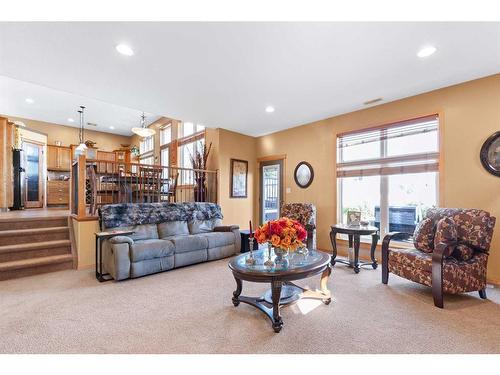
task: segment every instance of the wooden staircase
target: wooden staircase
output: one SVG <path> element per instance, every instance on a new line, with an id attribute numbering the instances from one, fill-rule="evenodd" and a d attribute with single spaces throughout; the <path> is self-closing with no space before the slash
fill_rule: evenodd
<path id="1" fill-rule="evenodd" d="M 3 280 L 62 270 L 74 268 L 75 258 L 72 249 L 69 222 L 68 216 L 53 216 L 49 217 L 0 218 L 0 280 Z"/>

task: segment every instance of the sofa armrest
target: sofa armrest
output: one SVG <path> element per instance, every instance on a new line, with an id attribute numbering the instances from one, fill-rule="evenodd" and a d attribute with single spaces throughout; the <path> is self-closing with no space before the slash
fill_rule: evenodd
<path id="1" fill-rule="evenodd" d="M 218 226 L 214 227 L 213 231 L 216 232 L 231 232 L 235 230 L 239 230 L 239 226 L 237 225 L 231 225 L 227 226 Z"/>
<path id="2" fill-rule="evenodd" d="M 390 242 L 392 240 L 407 240 L 412 237 L 412 234 L 403 232 L 389 232 L 384 238 L 382 244 L 382 253 L 387 252 L 389 248 Z"/>
<path id="3" fill-rule="evenodd" d="M 232 233 L 234 236 L 234 246 L 235 254 L 239 253 L 241 250 L 241 240 L 239 226 L 237 225 L 231 225 L 227 226 L 216 226 L 213 231 L 216 232 L 221 232 Z"/>
<path id="4" fill-rule="evenodd" d="M 112 244 L 118 244 L 127 243 L 130 245 L 132 245 L 134 243 L 133 239 L 127 236 L 117 236 L 109 238 L 109 242 Z"/>
<path id="5" fill-rule="evenodd" d="M 434 300 L 435 306 L 443 309 L 443 260 L 451 254 L 455 248 L 458 242 L 440 242 L 434 249 L 432 255 L 432 275 L 431 273 L 432 281 L 432 292 Z"/>
<path id="6" fill-rule="evenodd" d="M 407 240 L 413 235 L 409 233 L 399 232 L 389 232 L 384 238 L 382 242 L 381 252 L 382 258 L 382 283 L 387 285 L 389 273 L 389 246 L 391 240 Z"/>

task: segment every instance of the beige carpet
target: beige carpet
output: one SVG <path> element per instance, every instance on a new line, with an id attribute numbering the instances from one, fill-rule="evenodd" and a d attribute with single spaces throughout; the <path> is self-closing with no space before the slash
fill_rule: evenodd
<path id="1" fill-rule="evenodd" d="M 227 266 L 228 259 L 192 266 L 138 279 L 119 282 L 97 283 L 91 271 L 67 271 L 0 282 L 0 353 L 500 353 L 500 290 L 488 289 L 489 301 L 480 300 L 476 294 L 446 297 L 444 311 L 434 307 L 429 289 L 391 275 L 388 287 L 380 283 L 380 270 L 363 269 L 358 276 L 341 264 L 335 267 L 329 282 L 335 300 L 328 306 L 310 300 L 282 309 L 284 324 L 282 332 L 275 335 L 267 318 L 253 307 L 243 304 L 236 308 L 230 302 L 235 283 Z M 258 295 L 267 288 L 264 284 L 243 283 L 243 295 Z M 319 277 L 305 280 L 302 285 L 318 286 Z"/>

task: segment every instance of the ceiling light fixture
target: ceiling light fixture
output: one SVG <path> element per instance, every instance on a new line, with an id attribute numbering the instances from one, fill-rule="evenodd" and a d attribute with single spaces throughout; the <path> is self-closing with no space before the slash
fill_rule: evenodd
<path id="1" fill-rule="evenodd" d="M 268 106 L 265 108 L 265 112 L 269 113 L 273 113 L 275 110 L 276 109 L 272 106 Z"/>
<path id="2" fill-rule="evenodd" d="M 113 126 L 109 126 L 109 129 L 113 130 L 116 128 Z"/>
<path id="3" fill-rule="evenodd" d="M 84 142 L 84 112 L 85 108 L 84 106 L 80 106 L 80 110 L 78 110 L 78 111 L 80 118 L 80 123 L 79 140 L 80 144 L 79 145 L 76 149 L 77 154 L 82 154 L 87 150 L 87 146 Z"/>
<path id="4" fill-rule="evenodd" d="M 68 118 L 68 122 L 73 123 L 74 121 L 74 119 L 72 118 Z"/>
<path id="5" fill-rule="evenodd" d="M 429 57 L 430 56 L 436 52 L 437 48 L 431 45 L 430 45 L 425 47 L 424 47 L 418 51 L 417 56 L 421 58 Z"/>
<path id="6" fill-rule="evenodd" d="M 140 136 L 141 137 L 147 137 L 151 136 L 155 134 L 155 130 L 151 128 L 147 128 L 145 125 L 145 116 L 143 111 L 141 118 L 141 127 L 135 127 L 131 129 L 133 133 L 134 133 Z"/>
<path id="7" fill-rule="evenodd" d="M 34 100 L 31 98 L 26 98 L 25 101 L 30 104 L 34 103 Z"/>
<path id="8" fill-rule="evenodd" d="M 116 46 L 116 50 L 121 54 L 127 56 L 133 56 L 134 54 L 134 52 L 131 47 L 125 44 L 119 44 Z"/>

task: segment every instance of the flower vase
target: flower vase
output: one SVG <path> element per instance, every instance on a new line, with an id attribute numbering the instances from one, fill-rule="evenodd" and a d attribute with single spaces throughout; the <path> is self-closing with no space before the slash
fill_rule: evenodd
<path id="1" fill-rule="evenodd" d="M 289 262 L 287 258 L 286 257 L 288 253 L 288 249 L 284 249 L 279 247 L 275 247 L 274 250 L 275 256 L 276 254 L 275 263 L 277 268 L 286 269 L 288 266 Z"/>

